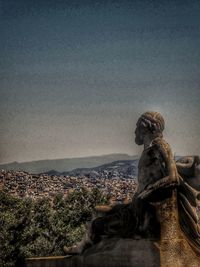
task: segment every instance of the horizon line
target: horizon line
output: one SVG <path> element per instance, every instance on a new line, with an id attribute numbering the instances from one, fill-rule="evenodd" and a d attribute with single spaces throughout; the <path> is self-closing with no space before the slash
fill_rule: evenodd
<path id="1" fill-rule="evenodd" d="M 0 163 L 0 165 L 4 165 L 16 163 L 20 164 L 27 163 L 42 161 L 60 160 L 69 159 L 80 159 L 94 157 L 99 157 L 115 155 L 125 155 L 131 157 L 138 157 L 138 155 L 131 155 L 127 153 L 122 153 L 119 152 L 115 153 L 103 154 L 97 155 L 93 155 L 72 157 L 60 158 L 56 158 L 44 159 L 40 159 L 24 161 L 14 161 L 2 163 Z"/>

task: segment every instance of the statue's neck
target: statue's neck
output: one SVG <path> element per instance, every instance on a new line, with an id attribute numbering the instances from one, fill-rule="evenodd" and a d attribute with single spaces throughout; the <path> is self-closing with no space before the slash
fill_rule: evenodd
<path id="1" fill-rule="evenodd" d="M 159 137 L 162 137 L 158 134 L 153 134 L 151 135 L 147 134 L 149 135 L 145 135 L 143 139 L 144 149 L 145 150 L 149 148 L 154 140 Z"/>
<path id="2" fill-rule="evenodd" d="M 154 136 L 154 138 L 147 136 L 144 138 L 144 150 L 148 149 L 151 145 L 153 141 L 155 138 Z"/>

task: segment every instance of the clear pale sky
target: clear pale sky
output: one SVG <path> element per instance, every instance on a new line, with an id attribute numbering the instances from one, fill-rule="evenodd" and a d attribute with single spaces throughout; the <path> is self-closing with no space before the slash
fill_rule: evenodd
<path id="1" fill-rule="evenodd" d="M 25 161 L 118 153 L 138 154 L 142 151 L 134 143 L 134 130 L 137 119 L 140 114 L 148 110 L 153 110 L 161 112 L 166 120 L 165 138 L 171 145 L 174 153 L 178 155 L 195 154 L 200 154 L 200 49 L 200 1 L 131 1 L 125 0 L 121 1 L 31 0 L 0 0 L 0 32 L 1 36 L 0 49 L 0 114 L 1 118 L 0 127 L 0 163 L 15 161 Z"/>

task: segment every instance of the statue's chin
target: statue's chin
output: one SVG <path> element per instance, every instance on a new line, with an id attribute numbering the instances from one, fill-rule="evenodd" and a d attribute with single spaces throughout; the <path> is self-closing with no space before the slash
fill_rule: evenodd
<path id="1" fill-rule="evenodd" d="M 141 140 L 136 137 L 135 139 L 135 143 L 138 145 L 143 145 L 143 141 Z"/>

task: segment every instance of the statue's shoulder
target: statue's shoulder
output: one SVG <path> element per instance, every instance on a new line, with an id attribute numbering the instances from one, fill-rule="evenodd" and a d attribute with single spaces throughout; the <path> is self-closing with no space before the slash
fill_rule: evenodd
<path id="1" fill-rule="evenodd" d="M 160 137 L 158 137 L 154 139 L 152 143 L 152 146 L 156 147 L 156 149 L 160 151 L 160 152 L 164 154 L 168 154 L 171 153 L 171 149 L 169 144 L 162 138 Z"/>

